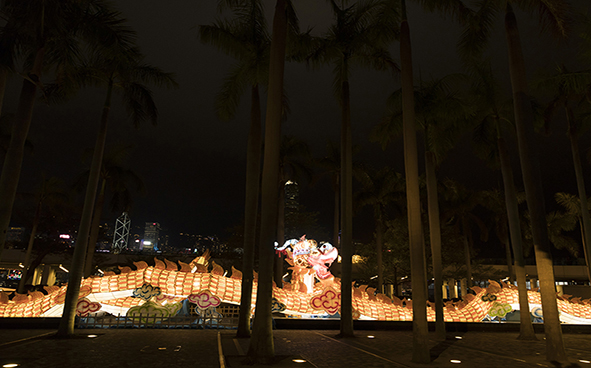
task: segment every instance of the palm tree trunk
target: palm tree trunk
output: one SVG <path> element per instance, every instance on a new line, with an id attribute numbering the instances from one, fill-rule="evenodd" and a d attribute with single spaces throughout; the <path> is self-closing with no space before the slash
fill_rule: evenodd
<path id="1" fill-rule="evenodd" d="M 246 190 L 244 232 L 244 248 L 242 272 L 241 300 L 236 337 L 250 337 L 250 319 L 252 300 L 253 272 L 254 266 L 256 235 L 260 185 L 261 159 L 262 148 L 261 143 L 261 122 L 260 99 L 258 85 L 252 86 L 251 97 L 251 120 L 248 139 L 247 148 Z"/>
<path id="2" fill-rule="evenodd" d="M 340 190 L 339 175 L 337 174 L 335 178 L 334 193 L 335 198 L 334 199 L 334 204 L 333 225 L 333 244 L 335 247 L 339 247 L 340 217 Z"/>
<path id="3" fill-rule="evenodd" d="M 569 135 L 577 184 L 581 210 L 581 215 L 583 231 L 583 244 L 585 260 L 587 267 L 587 273 L 589 281 L 591 282 L 591 261 L 589 258 L 591 252 L 589 248 L 591 244 L 591 219 L 590 217 L 582 167 L 579 148 L 576 134 L 574 133 L 572 127 L 569 131 Z M 567 113 L 567 118 L 571 123 Z"/>
<path id="4" fill-rule="evenodd" d="M 432 254 L 432 258 L 434 281 L 434 293 L 436 321 L 436 335 L 439 340 L 446 340 L 446 334 L 443 310 L 443 298 L 442 294 L 443 278 L 443 272 L 441 250 L 441 238 L 440 215 L 438 202 L 437 183 L 435 164 L 435 157 L 432 151 L 427 151 L 425 155 L 426 178 L 427 186 L 428 210 L 429 221 L 430 239 Z"/>
<path id="5" fill-rule="evenodd" d="M 20 176 L 26 140 L 32 119 L 33 109 L 36 97 L 37 85 L 28 79 L 23 79 L 23 82 L 15 116 L 9 146 L 4 161 L 0 178 L 0 215 L 0 261 L 2 258 L 2 254 L 5 244 L 6 235 L 10 222 L 12 210 Z M 41 47 L 37 51 L 34 63 L 34 67 L 29 75 L 30 79 L 36 82 L 40 80 L 45 48 Z"/>
<path id="6" fill-rule="evenodd" d="M 508 2 L 505 20 L 505 27 L 509 58 L 509 65 L 514 104 L 515 119 L 523 180 L 525 188 L 528 207 L 531 218 L 532 232 L 541 294 L 546 342 L 546 360 L 564 362 L 568 361 L 563 341 L 557 305 L 554 271 L 547 230 L 546 214 L 539 163 L 532 147 L 534 143 L 533 112 L 527 88 L 527 76 L 516 19 L 510 4 Z"/>
<path id="7" fill-rule="evenodd" d="M 513 268 L 513 261 L 511 253 L 511 245 L 509 239 L 505 238 L 503 242 L 504 248 L 505 246 L 506 259 L 508 270 L 508 274 L 509 282 L 512 283 L 515 281 L 514 273 Z"/>
<path id="8" fill-rule="evenodd" d="M 411 45 L 409 25 L 406 16 L 405 0 L 402 0 L 402 20 L 400 26 L 400 45 L 403 128 L 404 152 L 408 219 L 413 303 L 413 362 L 420 363 L 430 363 L 428 340 L 428 329 L 426 308 L 427 296 L 427 289 L 425 273 L 425 260 L 422 235 L 421 214 L 418 167 L 418 156 L 415 127 L 414 94 Z"/>
<path id="9" fill-rule="evenodd" d="M 466 270 L 466 287 L 469 288 L 472 286 L 472 278 L 471 257 L 470 244 L 468 238 L 467 232 L 470 231 L 468 226 L 465 224 L 463 224 L 463 233 L 464 231 L 463 238 L 464 251 Z M 462 297 L 467 293 L 467 290 L 462 290 Z"/>
<path id="10" fill-rule="evenodd" d="M 344 337 L 354 337 L 353 323 L 352 292 L 352 257 L 353 253 L 352 228 L 352 138 L 351 127 L 349 83 L 346 79 L 342 84 L 342 88 L 341 107 L 342 111 L 341 132 L 341 200 L 341 268 L 342 272 L 341 277 L 341 310 L 340 331 L 339 336 Z"/>
<path id="11" fill-rule="evenodd" d="M 25 291 L 25 286 L 29 278 L 30 278 L 32 269 L 30 269 L 31 257 L 33 247 L 40 218 L 42 202 L 43 201 L 39 200 L 36 209 L 33 222 L 28 244 L 25 256 L 24 264 L 25 268 L 24 269 L 25 271 L 20 280 L 18 286 L 17 292 L 23 294 Z"/>
<path id="12" fill-rule="evenodd" d="M 383 280 L 383 236 L 384 232 L 383 219 L 383 214 L 380 214 L 376 221 L 376 251 L 377 255 L 376 259 L 377 261 L 378 283 L 378 289 L 377 289 L 379 293 L 384 293 Z"/>
<path id="13" fill-rule="evenodd" d="M 100 221 L 104 205 L 105 195 L 106 179 L 103 178 L 101 182 L 101 187 L 97 198 L 93 216 L 92 221 L 89 243 L 87 249 L 85 260 L 84 275 L 85 278 L 90 276 L 93 272 L 93 259 L 97 242 L 100 225 Z"/>
<path id="14" fill-rule="evenodd" d="M 254 362 L 269 364 L 273 360 L 274 350 L 271 309 L 273 269 L 274 243 L 276 234 L 277 217 L 277 200 L 278 192 L 281 133 L 283 82 L 287 28 L 286 5 L 286 0 L 277 0 L 274 15 L 270 57 L 268 93 L 265 127 L 265 135 L 263 173 L 262 179 L 261 226 L 259 250 L 259 273 L 257 295 L 257 304 L 253 326 L 252 336 L 247 356 Z"/>
<path id="15" fill-rule="evenodd" d="M 393 268 L 393 295 L 390 295 L 390 297 L 399 295 L 398 290 L 398 269 L 395 265 Z"/>
<path id="16" fill-rule="evenodd" d="M 106 100 L 103 107 L 101 119 L 94 150 L 85 199 L 71 266 L 63 313 L 56 336 L 59 337 L 72 337 L 74 334 L 74 326 L 80 286 L 84 270 L 84 264 L 88 243 L 93 211 L 96 198 L 107 133 L 109 112 L 110 112 L 113 83 L 112 78 L 108 84 Z"/>
<path id="17" fill-rule="evenodd" d="M 0 115 L 1 117 L 3 102 L 8 75 L 8 70 L 5 68 L 0 68 Z"/>
<path id="18" fill-rule="evenodd" d="M 507 148 L 503 138 L 499 137 L 497 141 L 498 148 L 504 187 L 505 200 L 512 248 L 515 262 L 515 271 L 518 287 L 520 310 L 520 333 L 517 339 L 524 340 L 537 340 L 533 328 L 530 316 L 526 282 L 526 276 L 523 253 L 522 233 L 520 225 L 517 195 L 514 183 L 513 173 Z"/>
<path id="19" fill-rule="evenodd" d="M 285 240 L 285 186 L 284 181 L 282 181 L 279 190 L 278 210 L 277 233 L 277 241 L 281 246 Z M 283 285 L 283 261 L 282 254 L 280 253 L 274 257 L 275 270 L 274 279 L 276 286 L 281 288 Z"/>

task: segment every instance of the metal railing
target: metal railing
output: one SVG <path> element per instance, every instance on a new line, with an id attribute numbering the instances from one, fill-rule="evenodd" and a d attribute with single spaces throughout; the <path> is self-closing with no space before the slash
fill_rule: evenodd
<path id="1" fill-rule="evenodd" d="M 236 328 L 239 319 L 232 317 L 209 317 L 205 318 L 197 315 L 167 317 L 151 315 L 146 315 L 126 316 L 105 314 L 99 316 L 77 317 L 76 324 L 76 328 L 159 328 L 198 329 L 227 329 Z"/>

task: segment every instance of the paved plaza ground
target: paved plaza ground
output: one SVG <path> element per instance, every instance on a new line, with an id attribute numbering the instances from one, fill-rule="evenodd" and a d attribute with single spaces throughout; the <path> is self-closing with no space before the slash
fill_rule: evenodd
<path id="1" fill-rule="evenodd" d="M 465 367 L 473 368 L 552 367 L 591 367 L 591 334 L 564 333 L 564 342 L 572 363 L 565 365 L 553 364 L 545 360 L 545 346 L 543 333 L 538 335 L 539 341 L 518 341 L 516 332 L 492 332 L 470 331 L 459 333 L 449 333 L 446 341 L 437 343 L 434 333 L 430 333 L 429 347 L 432 359 L 431 364 L 416 364 L 411 362 L 412 352 L 412 332 L 407 330 L 356 330 L 356 338 L 336 339 L 337 330 L 293 330 L 281 329 L 274 331 L 275 350 L 277 361 L 274 367 L 308 367 L 327 368 L 360 367 L 374 368 L 397 367 Z M 204 367 L 243 367 L 242 362 L 249 345 L 249 339 L 235 339 L 235 330 L 195 329 L 76 329 L 77 337 L 72 339 L 57 339 L 53 337 L 54 329 L 8 329 L 0 329 L 0 366 L 11 363 L 20 364 L 18 368 L 73 367 L 103 368 L 108 367 Z M 306 361 L 297 364 L 297 358 Z"/>

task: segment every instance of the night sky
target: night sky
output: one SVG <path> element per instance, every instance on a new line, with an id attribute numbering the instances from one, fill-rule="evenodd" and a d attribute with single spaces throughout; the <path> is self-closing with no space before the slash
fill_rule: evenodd
<path id="1" fill-rule="evenodd" d="M 131 216 L 133 226 L 154 220 L 172 232 L 187 232 L 195 234 L 224 236 L 227 229 L 240 223 L 243 213 L 246 138 L 249 120 L 249 96 L 245 94 L 236 118 L 228 122 L 219 120 L 214 113 L 214 99 L 224 77 L 234 61 L 212 46 L 199 43 L 197 25 L 211 24 L 218 15 L 215 0 L 152 2 L 137 0 L 116 0 L 119 9 L 138 33 L 139 44 L 148 62 L 176 75 L 179 88 L 175 90 L 155 90 L 155 99 L 160 115 L 157 127 L 145 122 L 139 129 L 134 129 L 115 97 L 107 145 L 122 142 L 136 146 L 127 164 L 144 179 L 148 192 L 145 196 L 136 196 Z M 25 157 L 19 191 L 29 191 L 38 182 L 42 172 L 71 182 L 86 167 L 81 160 L 82 152 L 93 145 L 105 92 L 95 89 L 86 89 L 65 105 L 53 106 L 37 103 L 29 136 L 34 146 L 34 153 Z M 282 132 L 306 140 L 316 156 L 324 155 L 327 140 L 338 142 L 340 131 L 340 117 L 338 105 L 333 96 L 331 66 L 310 70 L 304 64 L 286 63 L 285 84 L 291 104 L 291 112 Z M 386 98 L 400 83 L 388 73 L 355 69 L 351 78 L 352 125 L 356 144 L 364 144 L 359 159 L 368 165 L 379 167 L 387 164 L 403 172 L 402 143 L 394 144 L 385 152 L 367 140 L 368 133 L 384 113 Z M 436 15 L 424 13 L 416 4 L 410 3 L 409 14 L 413 46 L 414 68 L 417 78 L 428 79 L 462 71 L 454 48 L 460 32 L 458 27 Z M 555 42 L 548 34 L 540 35 L 536 25 L 537 17 L 517 12 L 527 64 L 532 75 L 542 67 L 550 69 L 557 63 L 565 63 L 571 70 L 584 68 L 574 61 L 573 45 Z M 564 191 L 576 193 L 570 151 L 563 126 L 556 125 L 550 137 L 540 137 L 546 192 Z M 441 168 L 441 177 L 448 176 L 463 181 L 469 188 L 482 189 L 500 185 L 500 175 L 487 168 L 472 153 L 466 138 L 449 156 Z M 313 34 L 320 35 L 332 20 L 327 2 L 319 0 L 296 0 L 295 5 L 303 29 L 313 27 Z M 332 197 L 328 180 L 318 182 L 314 187 L 302 188 L 301 201 L 310 211 L 320 211 L 323 226 L 330 230 L 332 222 Z M 494 66 L 509 90 L 506 50 L 499 18 L 489 51 L 494 58 Z M 14 112 L 21 81 L 13 76 L 7 89 L 3 113 Z M 372 234 L 366 211 L 356 218 L 355 238 L 367 240 Z M 270 28 L 273 1 L 265 0 Z M 580 9 L 589 8 L 589 0 L 572 1 Z M 586 151 L 591 142 L 586 135 L 581 142 L 581 149 Z M 104 219 L 111 222 L 119 215 L 106 212 Z M 391 50 L 395 56 L 399 45 L 395 42 Z M 584 170 L 591 172 L 588 163 Z"/>

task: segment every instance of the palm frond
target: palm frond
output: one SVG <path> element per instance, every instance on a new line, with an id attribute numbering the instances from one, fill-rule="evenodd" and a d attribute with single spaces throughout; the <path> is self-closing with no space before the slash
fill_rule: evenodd
<path id="1" fill-rule="evenodd" d="M 203 25 L 199 26 L 199 34 L 201 42 L 213 45 L 225 53 L 239 59 L 250 52 L 248 45 L 244 43 L 244 40 L 238 37 L 232 31 L 231 25 L 225 21 L 219 21 L 212 25 Z"/>
<path id="2" fill-rule="evenodd" d="M 143 83 L 147 83 L 159 88 L 174 88 L 178 87 L 178 83 L 175 81 L 175 77 L 174 73 L 165 72 L 160 68 L 147 64 L 141 64 L 135 65 L 131 69 L 130 78 L 133 80 L 142 81 Z"/>
<path id="3" fill-rule="evenodd" d="M 532 10 L 533 7 L 537 7 L 539 15 L 539 20 L 542 30 L 549 30 L 555 35 L 562 38 L 566 38 L 572 25 L 572 8 L 569 2 L 564 0 L 519 0 L 518 3 L 527 10 Z"/>
<path id="4" fill-rule="evenodd" d="M 158 111 L 153 99 L 152 92 L 145 85 L 135 82 L 126 83 L 123 89 L 123 98 L 126 109 L 132 121 L 136 127 L 139 126 L 139 123 L 146 120 L 150 120 L 155 126 L 158 115 Z"/>
<path id="5" fill-rule="evenodd" d="M 225 78 L 220 91 L 216 96 L 215 107 L 216 112 L 222 120 L 228 120 L 233 119 L 239 104 L 242 95 L 246 90 L 250 84 L 246 77 L 248 75 L 245 70 L 248 66 L 242 63 L 236 65 L 229 75 Z"/>
<path id="6" fill-rule="evenodd" d="M 463 19 L 464 28 L 460 37 L 458 44 L 458 51 L 464 62 L 469 63 L 480 58 L 490 38 L 495 17 L 499 12 L 498 1 L 492 0 L 481 0 L 476 3 L 477 7 L 477 11 L 470 11 L 466 9 Z"/>

